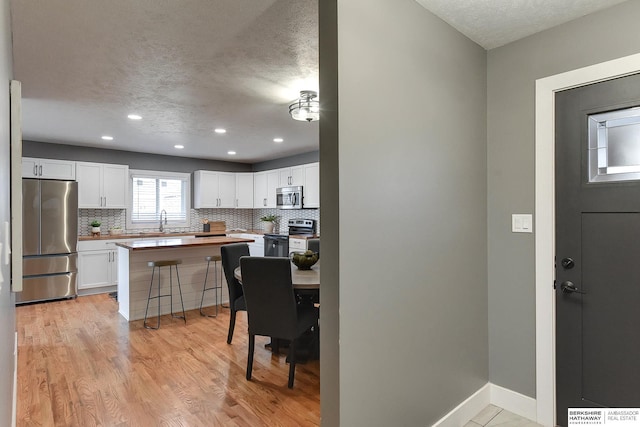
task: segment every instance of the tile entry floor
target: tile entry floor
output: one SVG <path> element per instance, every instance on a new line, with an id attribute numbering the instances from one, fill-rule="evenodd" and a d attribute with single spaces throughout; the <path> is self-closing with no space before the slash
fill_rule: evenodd
<path id="1" fill-rule="evenodd" d="M 540 427 L 542 426 L 532 421 L 493 405 L 489 405 L 469 421 L 464 427 L 493 427 L 497 426 L 510 427 Z"/>

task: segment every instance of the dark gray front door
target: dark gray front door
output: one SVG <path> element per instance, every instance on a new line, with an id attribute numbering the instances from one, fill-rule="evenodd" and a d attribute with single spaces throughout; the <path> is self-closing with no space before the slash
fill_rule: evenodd
<path id="1" fill-rule="evenodd" d="M 640 407 L 640 118 L 640 111 L 632 108 L 640 105 L 640 75 L 635 75 L 557 93 L 556 98 L 556 364 L 557 425 L 567 426 L 567 408 L 586 407 Z"/>

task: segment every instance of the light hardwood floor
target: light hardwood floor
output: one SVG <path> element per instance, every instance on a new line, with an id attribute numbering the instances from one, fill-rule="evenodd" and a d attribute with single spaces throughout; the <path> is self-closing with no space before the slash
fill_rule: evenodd
<path id="1" fill-rule="evenodd" d="M 232 346 L 226 343 L 230 310 L 223 308 L 218 318 L 204 318 L 196 311 L 187 311 L 187 324 L 163 315 L 160 330 L 144 330 L 141 321 L 127 323 L 117 312 L 117 303 L 106 294 L 17 307 L 18 349 L 18 426 L 301 426 L 320 425 L 319 361 L 297 364 L 294 389 L 287 389 L 288 367 L 284 355 L 273 355 L 264 347 L 267 338 L 257 338 L 252 381 L 245 380 L 247 352 L 246 312 L 239 312 Z"/>

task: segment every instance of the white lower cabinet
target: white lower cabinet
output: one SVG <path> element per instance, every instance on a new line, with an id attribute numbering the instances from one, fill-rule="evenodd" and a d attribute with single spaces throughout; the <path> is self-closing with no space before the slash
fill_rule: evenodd
<path id="1" fill-rule="evenodd" d="M 293 238 L 289 237 L 289 252 L 307 251 L 307 239 Z"/>
<path id="2" fill-rule="evenodd" d="M 249 244 L 250 256 L 257 256 L 264 257 L 264 236 L 255 234 L 242 234 L 243 238 L 252 239 L 255 241 Z"/>
<path id="3" fill-rule="evenodd" d="M 228 234 L 229 237 L 233 237 L 247 239 L 253 239 L 253 242 L 248 243 L 250 254 L 250 256 L 257 256 L 264 257 L 264 236 L 261 234 L 239 233 L 234 234 Z"/>
<path id="4" fill-rule="evenodd" d="M 95 241 L 82 241 L 78 242 L 78 290 L 117 285 L 117 260 L 117 251 L 115 245 L 116 240 L 99 240 Z"/>

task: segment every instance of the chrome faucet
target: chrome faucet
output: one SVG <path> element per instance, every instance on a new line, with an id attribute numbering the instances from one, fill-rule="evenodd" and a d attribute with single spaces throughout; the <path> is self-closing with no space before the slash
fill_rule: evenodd
<path id="1" fill-rule="evenodd" d="M 167 214 L 166 210 L 163 209 L 160 214 L 160 221 L 159 230 L 161 233 L 164 232 L 164 225 L 168 224 L 167 223 Z M 163 225 L 162 215 L 164 212 L 164 223 Z"/>

